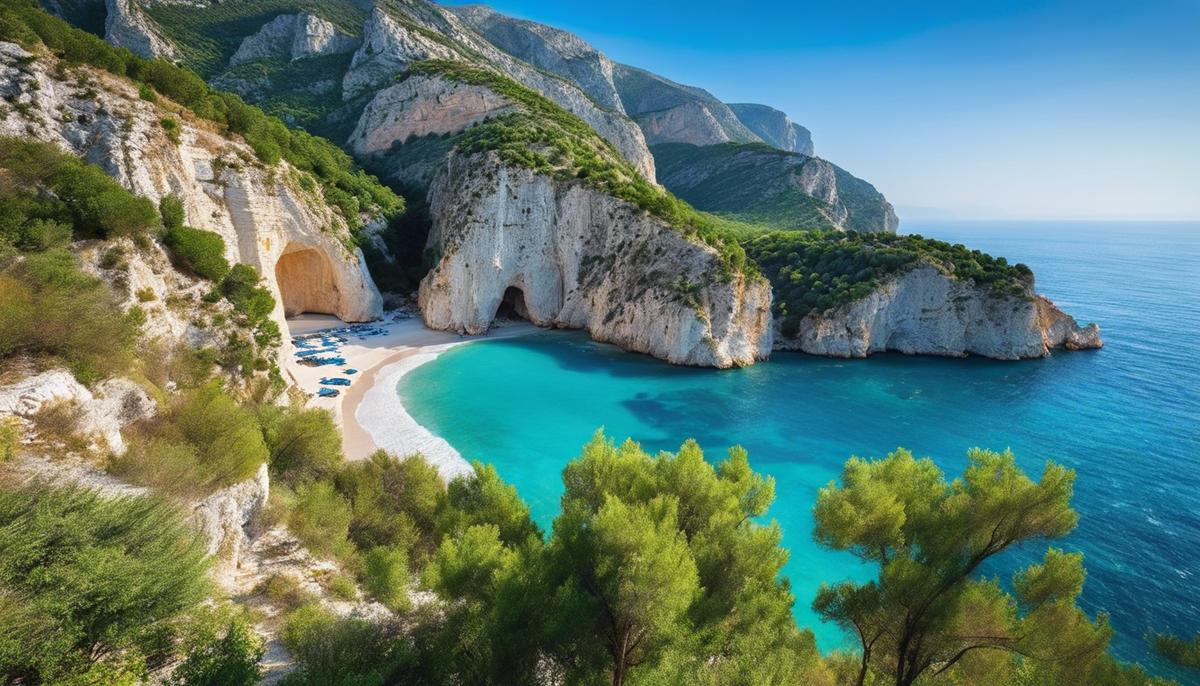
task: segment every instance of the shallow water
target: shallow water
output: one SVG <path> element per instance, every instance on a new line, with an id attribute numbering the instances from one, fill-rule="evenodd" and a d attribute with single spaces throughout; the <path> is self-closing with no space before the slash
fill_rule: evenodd
<path id="1" fill-rule="evenodd" d="M 491 462 L 530 504 L 539 523 L 548 530 L 561 492 L 560 470 L 598 426 L 618 440 L 630 435 L 650 450 L 673 449 L 686 437 L 695 437 L 716 462 L 730 444 L 745 445 L 755 468 L 776 477 L 778 495 L 770 514 L 780 521 L 791 557 L 784 572 L 792 581 L 799 624 L 812 627 L 823 650 L 847 644 L 838 628 L 820 623 L 808 607 L 819 582 L 870 575 L 847 554 L 825 551 L 812 543 L 810 511 L 818 488 L 834 478 L 849 455 L 880 456 L 900 445 L 933 458 L 953 476 L 961 472 L 968 447 L 1012 448 L 1024 468 L 1037 473 L 1048 458 L 1077 469 L 1075 502 L 1081 526 L 1060 545 L 1083 551 L 1089 573 L 1082 600 L 1089 612 L 1108 612 L 1118 633 L 1115 646 L 1120 657 L 1146 662 L 1154 671 L 1187 678 L 1149 655 L 1142 636 L 1150 626 L 1190 635 L 1200 629 L 1200 317 L 1200 224 L 1003 223 L 925 224 L 905 230 L 969 245 L 1031 265 L 1038 276 L 1038 289 L 1080 320 L 1100 322 L 1106 346 L 1102 351 L 1056 354 L 1042 361 L 1004 362 L 881 355 L 868 360 L 840 361 L 783 353 L 749 369 L 722 371 L 678 368 L 590 341 L 579 333 L 550 332 L 456 348 L 404 378 L 397 389 L 414 418 L 448 440 L 467 459 Z M 1041 556 L 1043 545 L 1009 553 L 988 571 L 1007 577 L 1015 565 Z"/>

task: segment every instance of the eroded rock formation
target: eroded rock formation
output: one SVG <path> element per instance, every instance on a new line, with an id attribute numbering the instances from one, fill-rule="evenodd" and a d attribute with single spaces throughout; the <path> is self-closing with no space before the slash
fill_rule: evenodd
<path id="1" fill-rule="evenodd" d="M 768 355 L 771 344 L 770 290 L 767 282 L 738 276 L 722 281 L 717 252 L 692 241 L 639 208 L 576 183 L 561 183 L 523 168 L 506 167 L 491 154 L 453 155 L 429 193 L 435 221 L 429 244 L 440 255 L 432 271 L 421 283 L 419 303 L 427 326 L 476 334 L 486 332 L 508 294 L 509 306 L 535 324 L 588 330 L 592 337 L 680 364 L 724 367 L 749 364 Z"/>

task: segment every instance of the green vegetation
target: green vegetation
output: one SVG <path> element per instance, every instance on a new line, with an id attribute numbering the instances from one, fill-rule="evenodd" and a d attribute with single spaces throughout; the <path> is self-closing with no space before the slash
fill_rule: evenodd
<path id="1" fill-rule="evenodd" d="M 764 272 L 773 285 L 777 316 L 781 318 L 783 333 L 794 336 L 802 318 L 809 313 L 823 311 L 863 297 L 879 286 L 883 278 L 909 270 L 925 260 L 955 278 L 989 286 L 993 293 L 1002 296 L 1027 297 L 1033 274 L 1024 264 L 1009 265 L 1004 258 L 994 258 L 977 250 L 913 235 L 897 235 L 881 233 L 829 232 L 772 232 L 748 238 L 744 243 L 748 255 Z"/>
<path id="2" fill-rule="evenodd" d="M 147 668 L 170 654 L 170 641 L 162 642 L 162 635 L 170 636 L 171 622 L 193 608 L 207 596 L 204 550 L 175 510 L 156 500 L 143 498 L 103 498 L 92 491 L 35 487 L 0 490 L 0 608 L 5 618 L 0 631 L 0 681 L 11 683 L 133 684 L 145 680 Z"/>
<path id="3" fill-rule="evenodd" d="M 1200 633 L 1195 634 L 1191 639 L 1186 639 L 1170 634 L 1152 632 L 1148 637 L 1155 651 L 1176 664 L 1200 671 Z"/>
<path id="4" fill-rule="evenodd" d="M 213 232 L 180 225 L 168 228 L 164 234 L 163 242 L 170 252 L 172 259 L 176 266 L 186 270 L 202 278 L 220 283 L 230 271 L 230 266 L 224 255 L 225 249 L 224 241 L 220 235 Z"/>
<path id="5" fill-rule="evenodd" d="M 340 77 L 348 71 L 353 53 L 345 53 L 311 57 L 295 60 L 272 58 L 242 63 L 222 72 L 217 83 L 234 88 L 266 112 L 294 126 L 302 126 L 314 133 L 323 133 L 328 123 L 325 117 L 343 107 L 339 92 L 322 92 L 314 89 L 313 85 L 319 82 L 333 80 L 335 91 L 340 91 Z"/>
<path id="6" fill-rule="evenodd" d="M 176 495 L 206 494 L 219 488 L 246 480 L 268 459 L 268 451 L 254 413 L 238 404 L 216 381 L 178 395 L 169 409 L 137 431 L 126 454 L 112 459 L 110 471 L 133 483 L 152 487 L 161 492 Z"/>
<path id="7" fill-rule="evenodd" d="M 257 664 L 265 652 L 263 641 L 253 631 L 247 618 L 239 613 L 227 619 L 218 613 L 207 613 L 216 615 L 196 624 L 184 641 L 184 659 L 173 671 L 167 683 L 171 686 L 253 686 L 261 681 L 261 672 Z"/>
<path id="8" fill-rule="evenodd" d="M 144 314 L 135 308 L 123 314 L 107 287 L 99 280 L 84 273 L 74 255 L 61 247 L 0 262 L 0 360 L 21 356 L 56 358 L 66 364 L 81 381 L 89 383 L 129 366 Z"/>
<path id="9" fill-rule="evenodd" d="M 50 144 L 9 137 L 0 137 L 0 219 L 0 256 L 14 248 L 29 251 L 43 250 L 64 245 L 73 239 L 98 238 L 106 239 L 145 234 L 159 227 L 159 216 L 152 203 L 135 195 L 105 174 L 99 167 L 85 163 Z"/>
<path id="10" fill-rule="evenodd" d="M 284 642 L 300 664 L 300 668 L 281 682 L 285 686 L 385 686 L 392 683 L 400 683 L 389 677 L 395 673 L 397 658 L 403 654 L 403 645 L 391 629 L 374 625 L 366 620 L 357 618 L 341 618 L 314 605 L 307 605 L 288 614 L 283 633 Z"/>
<path id="11" fill-rule="evenodd" d="M 1075 605 L 1085 577 L 1081 555 L 1048 548 L 1043 561 L 1016 572 L 1010 594 L 996 580 L 976 576 L 983 564 L 1000 553 L 1023 544 L 1063 537 L 1075 527 L 1078 517 L 1070 505 L 1075 472 L 1047 462 L 1040 481 L 1034 482 L 1016 466 L 1012 452 L 970 451 L 965 476 L 949 483 L 930 459 L 918 460 L 902 449 L 877 462 L 853 458 L 845 465 L 840 484 L 832 483 L 821 490 L 814 511 L 816 540 L 834 549 L 845 550 L 879 567 L 878 579 L 863 583 L 845 582 L 821 588 L 812 606 L 824 617 L 836 622 L 860 640 L 861 650 L 857 684 L 888 682 L 903 686 L 941 676 L 951 683 L 1015 683 L 1019 675 L 1036 675 L 1039 684 L 1105 683 L 1102 673 L 1114 667 L 1105 657 L 1112 630 L 1103 615 L 1092 621 Z"/>
<path id="12" fill-rule="evenodd" d="M 459 62 L 429 60 L 415 63 L 397 77 L 398 82 L 419 75 L 438 77 L 487 88 L 515 102 L 523 111 L 500 115 L 473 127 L 457 137 L 456 148 L 466 153 L 494 152 L 507 163 L 525 167 L 564 181 L 576 181 L 636 205 L 689 236 L 708 244 L 719 252 L 724 279 L 743 272 L 755 273 L 743 250 L 720 222 L 646 181 L 612 146 L 583 121 L 538 93 L 498 73 Z"/>
<path id="13" fill-rule="evenodd" d="M 263 163 L 271 166 L 282 159 L 318 179 L 327 202 L 338 210 L 353 232 L 361 227 L 360 215 L 395 214 L 403 210 L 403 200 L 356 167 L 347 154 L 329 142 L 304 132 L 291 130 L 278 119 L 267 115 L 261 109 L 247 104 L 238 96 L 213 90 L 195 73 L 161 59 L 149 60 L 108 44 L 96 36 L 75 28 L 39 9 L 32 0 L 15 0 L 0 8 L 0 39 L 13 40 L 32 50 L 40 43 L 68 63 L 86 64 L 129 78 L 188 109 L 197 117 L 214 122 L 230 133 L 242 136 Z"/>

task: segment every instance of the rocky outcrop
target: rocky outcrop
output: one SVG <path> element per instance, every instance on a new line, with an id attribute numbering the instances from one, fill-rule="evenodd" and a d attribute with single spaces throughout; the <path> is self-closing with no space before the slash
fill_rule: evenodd
<path id="1" fill-rule="evenodd" d="M 403 143 L 414 137 L 438 134 L 456 133 L 487 119 L 517 109 L 512 102 L 489 89 L 430 76 L 414 75 L 395 85 L 379 91 L 366 106 L 346 145 L 358 156 L 371 157 L 387 152 L 394 143 Z"/>
<path id="2" fill-rule="evenodd" d="M 618 90 L 626 113 L 637 121 L 644 133 L 649 146 L 664 143 L 688 143 L 696 145 L 707 145 L 726 142 L 760 142 L 758 137 L 743 125 L 729 107 L 703 89 L 680 84 L 650 72 L 626 65 L 617 64 L 614 71 L 614 82 Z"/>
<path id="3" fill-rule="evenodd" d="M 823 356 L 857 358 L 884 351 L 947 356 L 978 355 L 998 359 L 1012 360 L 1047 356 L 1052 348 L 1064 347 L 1073 350 L 1102 347 L 1096 324 L 1081 327 L 1046 298 L 1033 294 L 1032 283 L 1026 296 L 997 295 L 987 287 L 949 277 L 931 264 L 923 264 L 888 281 L 864 298 L 823 313 L 808 314 L 801 322 L 795 335 L 776 335 L 775 349 L 796 350 Z"/>
<path id="4" fill-rule="evenodd" d="M 726 367 L 749 364 L 768 355 L 771 343 L 770 291 L 766 282 L 739 276 L 722 281 L 717 252 L 698 244 L 636 207 L 576 183 L 563 183 L 526 169 L 506 166 L 493 154 L 453 155 L 431 188 L 430 199 L 434 223 L 428 244 L 440 257 L 421 285 L 419 303 L 428 327 L 474 334 L 486 332 L 502 305 L 538 325 L 588 330 L 593 338 L 680 364 Z"/>
<path id="5" fill-rule="evenodd" d="M 614 63 L 604 54 L 573 34 L 547 25 L 506 16 L 483 5 L 466 5 L 446 8 L 486 38 L 492 44 L 504 51 L 539 68 L 566 78 L 579 87 L 600 106 L 624 114 L 624 108 L 614 82 Z"/>
<path id="6" fill-rule="evenodd" d="M 415 2 L 405 5 L 402 15 L 399 7 L 374 9 L 363 30 L 363 44 L 354 55 L 350 68 L 343 80 L 344 99 L 349 100 L 366 92 L 388 86 L 394 76 L 412 62 L 430 59 L 447 59 L 487 65 L 538 92 L 586 122 L 617 149 L 644 177 L 653 182 L 655 178 L 654 164 L 641 131 L 635 123 L 621 113 L 604 109 L 575 84 L 554 74 L 536 68 L 497 48 L 448 11 L 431 3 Z"/>
<path id="7" fill-rule="evenodd" d="M 53 143 L 101 167 L 135 193 L 157 201 L 170 194 L 182 199 L 188 225 L 216 232 L 224 238 L 228 259 L 256 267 L 280 303 L 275 314 L 280 325 L 290 293 L 307 293 L 305 304 L 312 311 L 334 314 L 346 321 L 376 320 L 382 313 L 382 299 L 369 274 L 359 250 L 346 248 L 347 231 L 344 220 L 320 198 L 320 190 L 305 190 L 301 172 L 282 162 L 270 167 L 262 165 L 248 146 L 225 137 L 183 110 L 141 100 L 130 82 L 95 69 L 76 67 L 93 85 L 85 90 L 76 84 L 76 74 L 67 79 L 55 75 L 54 60 L 46 54 L 27 64 L 28 53 L 12 43 L 0 43 L 0 94 L 19 107 L 0 122 L 0 135 L 28 136 Z M 319 289 L 308 283 L 309 275 L 293 269 L 277 269 L 285 255 L 311 250 L 310 263 L 321 267 Z M 160 121 L 168 118 L 178 121 L 179 143 L 169 138 Z M 310 297 L 318 289 L 321 297 Z"/>
<path id="8" fill-rule="evenodd" d="M 144 57 L 161 57 L 174 60 L 179 58 L 179 50 L 145 14 L 136 0 L 106 0 L 106 14 L 105 37 L 107 41 Z"/>
<path id="9" fill-rule="evenodd" d="M 125 453 L 126 445 L 120 431 L 127 425 L 153 416 L 157 410 L 156 404 L 140 386 L 126 379 L 111 379 L 101 383 L 93 391 L 83 386 L 67 370 L 57 369 L 30 376 L 16 383 L 0 388 L 0 416 L 8 415 L 28 420 L 56 405 L 67 404 L 75 406 L 79 411 L 76 429 L 80 435 L 90 439 L 94 447 L 118 454 Z"/>
<path id="10" fill-rule="evenodd" d="M 269 495 L 269 479 L 268 466 L 264 463 L 259 468 L 254 477 L 246 481 L 223 488 L 191 505 L 191 520 L 193 528 L 203 534 L 207 542 L 206 553 L 218 562 L 214 574 L 228 580 L 225 585 L 230 585 L 234 571 L 238 567 L 255 532 L 252 527 L 266 506 Z"/>
<path id="11" fill-rule="evenodd" d="M 741 104 L 729 104 L 729 108 L 747 128 L 771 146 L 787 151 L 813 156 L 814 148 L 811 133 L 808 129 L 791 121 L 784 112 L 762 104 L 739 103 Z"/>
<path id="12" fill-rule="evenodd" d="M 308 13 L 281 15 L 267 23 L 255 34 L 244 39 L 229 61 L 230 66 L 263 59 L 296 60 L 311 57 L 354 52 L 361 42 L 354 37 L 339 33 L 331 22 Z"/>

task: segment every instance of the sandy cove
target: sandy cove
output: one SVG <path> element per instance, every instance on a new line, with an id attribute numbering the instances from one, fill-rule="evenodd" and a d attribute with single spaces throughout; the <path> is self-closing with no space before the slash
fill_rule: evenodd
<path id="1" fill-rule="evenodd" d="M 483 336 L 466 336 L 426 328 L 419 317 L 397 318 L 396 313 L 387 313 L 383 321 L 370 324 L 385 331 L 383 335 L 361 338 L 351 335 L 338 352 L 347 361 L 344 366 L 310 367 L 298 364 L 290 346 L 285 346 L 287 359 L 284 368 L 290 381 L 307 393 L 316 394 L 322 377 L 337 376 L 352 379 L 352 385 L 335 398 L 310 397 L 309 405 L 330 410 L 342 431 L 344 453 L 348 460 L 364 459 L 380 448 L 397 455 L 420 453 L 437 466 L 445 479 L 469 472 L 471 467 L 445 440 L 432 434 L 409 415 L 396 392 L 397 383 L 407 372 L 435 359 L 445 350 L 475 341 L 520 336 L 537 331 L 537 327 L 521 322 L 503 322 Z M 295 336 L 344 325 L 340 319 L 326 315 L 304 315 L 288 320 L 289 336 Z M 347 368 L 358 369 L 357 375 L 345 376 L 340 371 Z"/>

